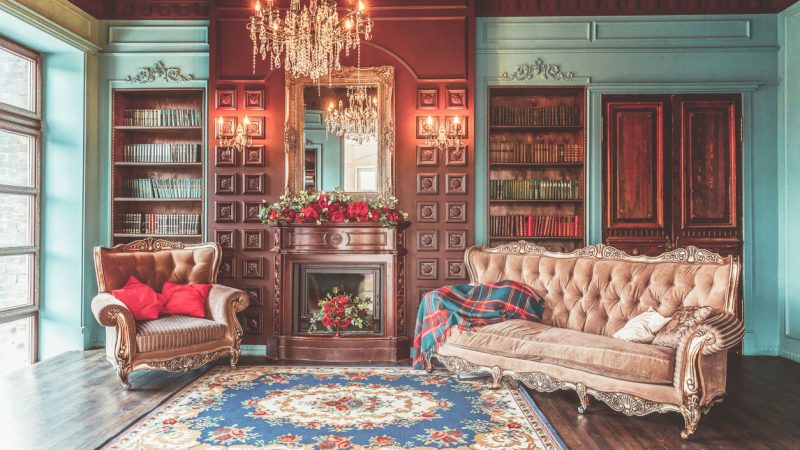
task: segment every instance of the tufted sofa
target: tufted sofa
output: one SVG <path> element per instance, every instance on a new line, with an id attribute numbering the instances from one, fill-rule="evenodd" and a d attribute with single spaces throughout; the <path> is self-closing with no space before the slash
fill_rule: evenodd
<path id="1" fill-rule="evenodd" d="M 113 364 L 124 387 L 129 390 L 128 374 L 135 369 L 152 369 L 174 371 L 185 371 L 197 368 L 217 358 L 229 356 L 232 368 L 237 364 L 242 333 L 236 314 L 248 307 L 248 297 L 242 290 L 216 284 L 221 252 L 218 243 L 190 244 L 148 238 L 109 248 L 99 247 L 94 248 L 94 260 L 99 292 L 92 302 L 92 311 L 98 322 L 106 328 L 106 355 Z M 131 275 L 160 292 L 166 280 L 176 284 L 193 283 L 213 284 L 207 300 L 205 318 L 171 315 L 148 321 L 136 321 L 128 308 L 110 292 L 123 287 Z"/>
<path id="2" fill-rule="evenodd" d="M 675 250 L 657 257 L 633 256 L 600 243 L 568 254 L 551 252 L 532 243 L 521 241 L 489 249 L 477 246 L 466 250 L 465 259 L 472 282 L 481 283 L 509 280 L 524 282 L 545 300 L 546 308 L 541 323 L 513 320 L 474 329 L 459 330 L 455 326 L 434 357 L 451 370 L 461 374 L 488 372 L 493 376 L 493 388 L 505 376 L 513 377 L 532 389 L 547 392 L 563 389 L 576 390 L 580 404 L 578 412 L 585 413 L 591 396 L 628 415 L 644 415 L 655 412 L 679 412 L 684 418 L 685 428 L 681 434 L 686 440 L 693 435 L 701 417 L 715 403 L 725 398 L 727 350 L 740 342 L 745 331 L 735 312 L 740 266 L 738 258 L 725 257 L 693 247 Z M 670 316 L 681 306 L 711 306 L 714 311 L 710 317 L 691 328 L 676 348 L 629 342 L 612 337 L 627 321 L 652 307 L 664 316 Z"/>

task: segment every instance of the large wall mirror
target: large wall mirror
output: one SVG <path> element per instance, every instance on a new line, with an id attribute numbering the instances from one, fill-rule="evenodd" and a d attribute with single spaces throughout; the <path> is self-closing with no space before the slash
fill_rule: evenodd
<path id="1" fill-rule="evenodd" d="M 334 73 L 329 80 L 323 80 L 319 86 L 306 78 L 286 78 L 287 97 L 285 141 L 286 159 L 286 192 L 296 192 L 303 190 L 312 192 L 339 189 L 350 195 L 361 197 L 374 197 L 394 194 L 394 69 L 390 66 L 364 68 L 345 68 Z M 332 110 L 342 112 L 357 95 L 377 111 L 367 123 L 369 132 L 360 134 L 332 131 L 330 126 Z M 352 117 L 346 117 L 344 121 L 352 121 Z"/>

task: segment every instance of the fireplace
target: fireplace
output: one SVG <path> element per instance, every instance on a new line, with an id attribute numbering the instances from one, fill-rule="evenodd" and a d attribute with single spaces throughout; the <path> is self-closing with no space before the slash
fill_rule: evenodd
<path id="1" fill-rule="evenodd" d="M 404 228 L 383 228 L 380 224 L 364 223 L 345 224 L 288 224 L 272 225 L 267 228 L 272 235 L 274 291 L 272 332 L 267 339 L 267 355 L 272 359 L 344 362 L 393 362 L 408 358 L 410 344 L 407 334 L 407 314 L 405 298 Z M 336 336 L 320 325 L 315 331 L 309 331 L 310 319 L 318 307 L 319 300 L 335 287 L 370 300 L 368 327 L 361 329 L 349 328 Z"/>
<path id="2" fill-rule="evenodd" d="M 350 327 L 341 333 L 345 335 L 361 334 L 366 335 L 379 335 L 383 332 L 382 325 L 383 294 L 382 289 L 383 265 L 361 265 L 343 266 L 339 264 L 294 264 L 294 285 L 292 291 L 294 312 L 293 317 L 293 324 L 294 334 L 301 335 L 330 335 L 330 332 L 321 327 L 314 331 L 309 331 L 310 319 L 320 308 L 317 303 L 336 287 L 342 292 L 370 300 L 370 306 L 367 312 L 367 327 L 362 329 Z"/>

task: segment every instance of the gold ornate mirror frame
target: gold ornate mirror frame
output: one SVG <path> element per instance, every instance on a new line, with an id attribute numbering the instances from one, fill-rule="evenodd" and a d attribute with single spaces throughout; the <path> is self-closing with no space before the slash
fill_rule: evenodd
<path id="1" fill-rule="evenodd" d="M 350 67 L 334 72 L 329 79 L 322 82 L 325 86 L 350 86 L 360 84 L 377 87 L 379 120 L 378 127 L 378 188 L 376 193 L 350 193 L 358 197 L 375 197 L 383 195 L 394 195 L 395 114 L 394 91 L 394 67 L 389 66 L 357 68 Z M 304 97 L 303 92 L 305 87 L 314 85 L 310 78 L 306 77 L 295 78 L 287 74 L 286 79 L 286 119 L 284 136 L 286 173 L 286 194 L 296 193 L 303 190 L 304 152 L 303 140 L 304 128 Z"/>

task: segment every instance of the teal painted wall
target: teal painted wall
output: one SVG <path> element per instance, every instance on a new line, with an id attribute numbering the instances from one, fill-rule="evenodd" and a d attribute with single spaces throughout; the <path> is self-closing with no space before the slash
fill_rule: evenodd
<path id="1" fill-rule="evenodd" d="M 74 47 L 38 27 L 0 10 L 0 34 L 42 53 L 44 78 L 42 152 L 42 194 L 40 275 L 39 360 L 70 350 L 81 350 L 87 347 L 89 338 L 85 331 L 92 318 L 88 303 L 93 295 L 92 284 L 86 282 L 87 268 L 91 268 L 91 248 L 96 242 L 96 218 L 90 206 L 97 194 L 95 175 L 97 167 L 97 148 L 89 144 L 94 140 L 87 136 L 87 95 L 86 82 L 92 49 Z"/>
<path id="2" fill-rule="evenodd" d="M 800 211 L 793 202 L 800 196 L 800 131 L 800 64 L 800 2 L 778 15 L 779 27 L 778 35 L 780 40 L 779 69 L 780 88 L 779 97 L 779 187 L 779 197 L 781 212 L 779 217 L 781 226 L 779 237 L 781 251 L 780 256 L 781 269 L 779 274 L 782 305 L 781 313 L 779 354 L 800 362 L 800 276 L 800 242 L 797 238 L 796 231 L 800 226 Z"/>
<path id="3" fill-rule="evenodd" d="M 208 97 L 207 82 L 209 75 L 208 21 L 101 21 L 101 38 L 103 42 L 103 49 L 99 55 L 99 76 L 96 81 L 98 94 L 95 99 L 99 113 L 99 119 L 96 132 L 99 136 L 99 159 L 97 214 L 99 245 L 110 245 L 110 234 L 111 194 L 110 190 L 111 164 L 111 91 L 115 88 L 172 88 L 181 87 L 203 88 L 207 90 L 206 105 Z M 182 73 L 192 75 L 192 81 L 178 83 L 159 80 L 144 85 L 127 82 L 127 77 L 136 73 L 138 69 L 149 66 L 161 60 L 168 67 L 178 67 Z M 93 318 L 88 327 L 89 347 L 103 346 L 105 338 L 103 329 Z M 86 271 L 96 286 L 94 270 L 92 266 Z M 212 152 L 206 152 L 207 157 Z"/>
<path id="4" fill-rule="evenodd" d="M 486 135 L 487 87 L 491 85 L 585 85 L 588 90 L 587 204 L 587 235 L 590 244 L 601 240 L 601 123 L 600 98 L 603 93 L 686 92 L 739 92 L 743 94 L 744 143 L 743 147 L 744 221 L 744 294 L 746 334 L 744 348 L 745 354 L 777 354 L 779 345 L 778 332 L 782 308 L 778 286 L 779 257 L 778 240 L 778 157 L 776 131 L 778 127 L 778 19 L 776 15 L 726 16 L 511 18 L 478 18 L 476 33 L 476 85 L 475 89 L 476 131 L 475 147 L 476 171 L 476 242 L 486 243 Z M 522 64 L 530 64 L 538 57 L 576 75 L 573 80 L 561 82 L 537 78 L 520 82 L 508 80 L 502 76 Z"/>

